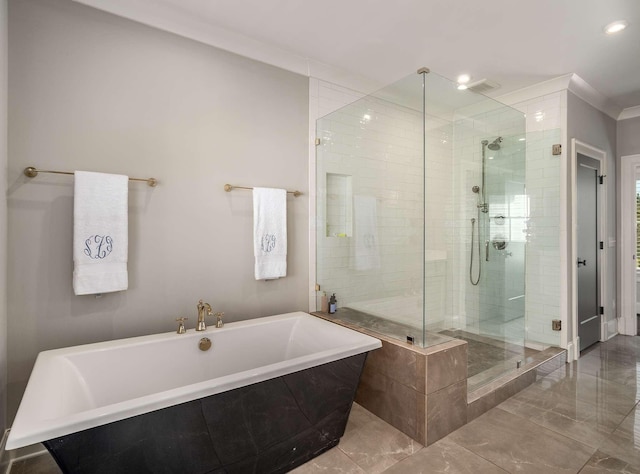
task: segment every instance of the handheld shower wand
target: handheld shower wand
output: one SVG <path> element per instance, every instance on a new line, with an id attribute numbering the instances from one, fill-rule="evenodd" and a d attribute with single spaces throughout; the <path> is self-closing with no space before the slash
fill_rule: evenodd
<path id="1" fill-rule="evenodd" d="M 480 203 L 477 207 L 477 216 L 478 230 L 476 236 L 476 218 L 471 218 L 471 246 L 470 253 L 469 276 L 471 284 L 475 286 L 478 285 L 481 276 L 482 266 L 480 255 L 481 246 L 480 241 L 480 213 L 481 207 Z M 478 270 L 476 279 L 473 275 L 474 255 L 474 245 L 477 238 L 477 258 Z M 480 189 L 477 185 L 472 187 L 472 192 L 479 195 Z"/>

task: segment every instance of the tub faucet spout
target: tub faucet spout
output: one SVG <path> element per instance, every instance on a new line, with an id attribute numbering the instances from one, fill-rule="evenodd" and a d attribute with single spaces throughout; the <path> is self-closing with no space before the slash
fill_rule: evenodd
<path id="1" fill-rule="evenodd" d="M 209 303 L 204 303 L 200 299 L 197 306 L 198 312 L 198 317 L 197 322 L 196 331 L 202 331 L 206 330 L 205 316 L 211 316 L 213 313 L 212 309 Z"/>

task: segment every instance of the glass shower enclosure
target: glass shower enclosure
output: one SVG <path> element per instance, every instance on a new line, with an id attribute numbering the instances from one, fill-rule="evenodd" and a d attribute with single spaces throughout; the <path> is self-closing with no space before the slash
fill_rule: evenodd
<path id="1" fill-rule="evenodd" d="M 457 337 L 468 341 L 468 390 L 478 388 L 513 367 L 525 357 L 525 252 L 527 236 L 528 199 L 525 190 L 525 116 L 520 112 L 471 90 L 459 90 L 455 83 L 424 69 L 317 120 L 316 189 L 316 282 L 327 296 L 335 293 L 339 307 L 334 317 L 425 348 Z M 321 312 L 321 292 L 317 299 L 317 310 Z"/>

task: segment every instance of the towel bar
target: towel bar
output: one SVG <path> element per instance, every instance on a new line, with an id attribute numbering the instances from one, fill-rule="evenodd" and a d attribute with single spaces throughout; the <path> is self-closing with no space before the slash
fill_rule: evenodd
<path id="1" fill-rule="evenodd" d="M 230 192 L 235 188 L 239 189 L 243 189 L 250 190 L 255 189 L 252 187 L 238 186 L 227 184 L 224 185 L 224 189 L 226 192 Z M 288 194 L 292 194 L 295 196 L 293 197 L 298 197 L 302 195 L 303 193 L 299 191 L 287 191 Z"/>
<path id="2" fill-rule="evenodd" d="M 46 170 L 37 169 L 32 166 L 25 168 L 23 172 L 25 176 L 32 178 L 36 177 L 40 173 L 64 174 L 65 175 L 74 175 L 73 172 Z M 142 181 L 147 183 L 151 187 L 155 187 L 158 183 L 157 179 L 153 178 L 135 178 L 129 177 L 129 181 Z"/>

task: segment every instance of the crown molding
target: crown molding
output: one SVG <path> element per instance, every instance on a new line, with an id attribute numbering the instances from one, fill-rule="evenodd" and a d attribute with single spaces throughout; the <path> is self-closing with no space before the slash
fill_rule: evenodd
<path id="1" fill-rule="evenodd" d="M 309 77 L 313 77 L 367 93 L 377 90 L 380 84 L 344 70 L 249 37 L 211 24 L 191 14 L 166 3 L 146 0 L 72 0 L 75 2 L 161 30 L 233 53 L 298 74 Z"/>
<path id="2" fill-rule="evenodd" d="M 158 29 L 165 31 L 253 59 L 264 63 L 276 65 L 284 69 L 303 75 L 307 75 L 308 67 L 306 58 L 285 50 L 270 46 L 251 38 L 208 23 L 202 19 L 166 3 L 160 2 L 120 0 L 73 0 L 74 2 L 82 4 Z"/>
<path id="3" fill-rule="evenodd" d="M 496 97 L 496 99 L 508 105 L 512 105 L 553 93 L 566 90 L 571 92 L 587 103 L 614 119 L 619 120 L 623 117 L 628 118 L 640 115 L 640 107 L 634 107 L 624 110 L 599 91 L 594 88 L 579 76 L 574 73 L 570 73 L 506 94 Z"/>
<path id="4" fill-rule="evenodd" d="M 640 106 L 633 106 L 635 107 L 631 107 L 623 109 L 618 118 L 618 120 L 622 120 L 640 117 Z"/>
<path id="5" fill-rule="evenodd" d="M 529 86 L 517 90 L 500 96 L 496 96 L 495 99 L 507 105 L 511 106 L 515 104 L 568 89 L 572 74 L 566 74 Z"/>
<path id="6" fill-rule="evenodd" d="M 155 28 L 165 31 L 298 74 L 309 77 L 313 77 L 365 93 L 371 93 L 384 85 L 342 69 L 254 39 L 249 37 L 211 24 L 170 4 L 149 0 L 72 0 L 76 2 Z M 565 74 L 494 98 L 500 102 L 511 105 L 567 89 L 597 109 L 617 120 L 640 116 L 640 107 L 633 107 L 623 110 L 594 88 L 576 74 Z"/>
<path id="7" fill-rule="evenodd" d="M 622 111 L 621 107 L 614 103 L 606 96 L 594 88 L 576 74 L 572 74 L 571 79 L 569 83 L 568 90 L 592 106 L 616 120 L 618 119 Z"/>

